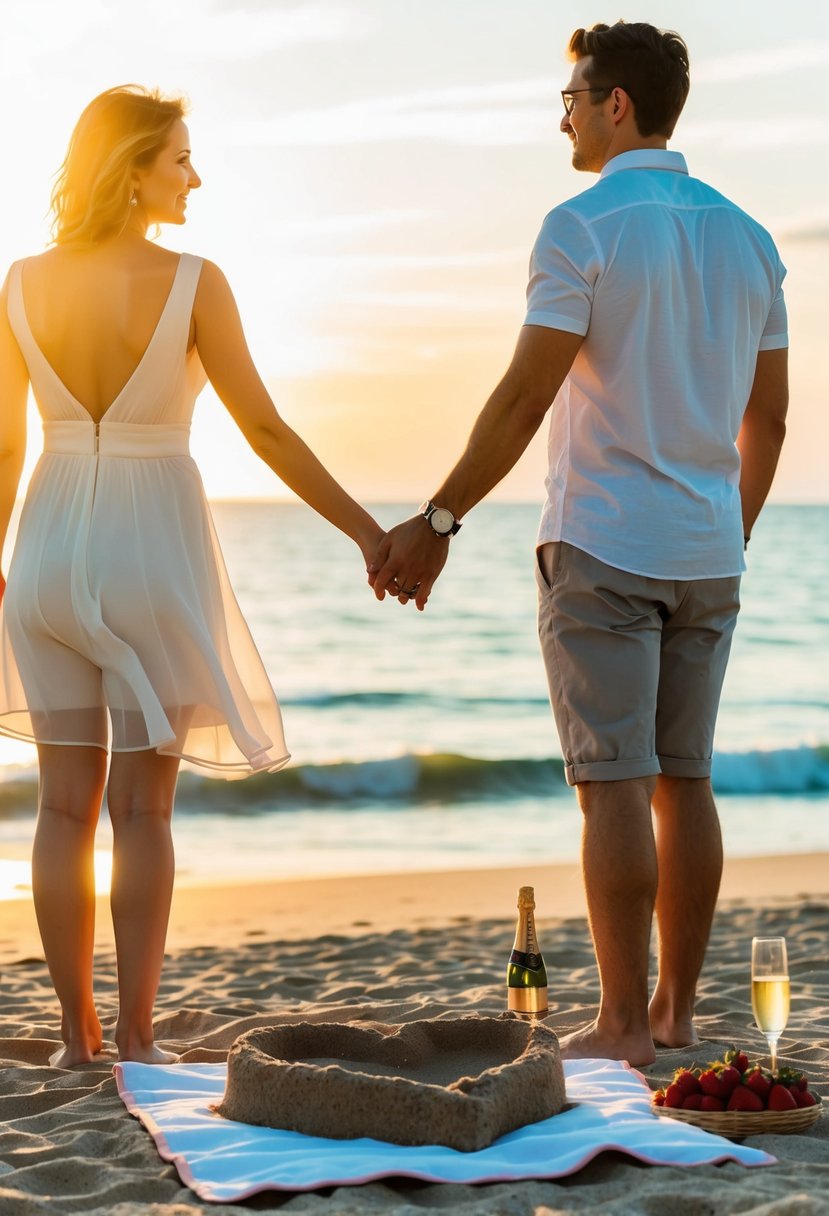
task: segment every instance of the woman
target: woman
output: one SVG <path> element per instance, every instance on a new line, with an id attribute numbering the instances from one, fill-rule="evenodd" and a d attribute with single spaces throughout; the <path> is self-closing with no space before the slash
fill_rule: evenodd
<path id="1" fill-rule="evenodd" d="M 94 834 L 105 787 L 114 836 L 111 902 L 117 952 L 119 1013 L 114 1035 L 120 1058 L 161 1064 L 174 1058 L 153 1044 L 152 1012 L 161 970 L 174 875 L 170 822 L 180 759 L 232 774 L 279 768 L 288 760 L 277 702 L 229 584 L 196 467 L 187 453 L 189 427 L 196 396 L 208 378 L 255 452 L 296 493 L 357 543 L 368 563 L 383 535 L 377 523 L 347 495 L 279 416 L 249 356 L 233 296 L 221 271 L 208 261 L 167 251 L 146 239 L 150 224 L 184 224 L 188 194 L 202 184 L 191 162 L 183 102 L 128 85 L 97 96 L 78 121 L 52 200 L 55 217 L 53 248 L 11 266 L 0 301 L 0 544 L 5 537 L 24 458 L 26 397 L 30 381 L 44 422 L 44 449 L 28 490 L 0 616 L 0 732 L 37 743 L 40 771 L 39 807 L 32 862 L 34 901 L 47 962 L 62 1009 L 62 1047 L 50 1061 L 64 1068 L 91 1060 L 104 1043 L 92 992 Z"/>

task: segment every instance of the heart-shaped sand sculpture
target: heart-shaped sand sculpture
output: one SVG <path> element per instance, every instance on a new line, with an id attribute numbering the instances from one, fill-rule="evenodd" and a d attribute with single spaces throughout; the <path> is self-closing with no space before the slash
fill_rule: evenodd
<path id="1" fill-rule="evenodd" d="M 500 1018 L 467 1017 L 449 1020 L 422 1020 L 383 1030 L 354 1024 L 300 1023 L 252 1030 L 238 1038 L 229 1052 L 226 1091 L 216 1113 L 231 1120 L 335 1139 L 372 1138 L 406 1145 L 441 1144 L 463 1151 L 477 1151 L 509 1131 L 557 1114 L 567 1102 L 557 1036 L 543 1025 L 505 1016 Z"/>

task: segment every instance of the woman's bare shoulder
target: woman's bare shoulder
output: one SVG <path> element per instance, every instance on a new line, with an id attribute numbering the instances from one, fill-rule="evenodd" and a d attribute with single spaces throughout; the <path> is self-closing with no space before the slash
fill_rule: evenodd
<path id="1" fill-rule="evenodd" d="M 206 258 L 201 258 L 202 263 L 197 293 L 197 303 L 208 304 L 217 304 L 226 303 L 233 299 L 232 292 L 226 276 L 218 264 Z"/>
<path id="2" fill-rule="evenodd" d="M 205 257 L 199 257 L 202 264 L 201 279 L 209 284 L 214 286 L 223 284 L 227 285 L 227 279 L 224 273 L 217 263 Z"/>

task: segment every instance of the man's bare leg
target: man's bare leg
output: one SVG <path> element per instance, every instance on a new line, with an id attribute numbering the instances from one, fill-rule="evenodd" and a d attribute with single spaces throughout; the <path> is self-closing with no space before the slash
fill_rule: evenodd
<path id="1" fill-rule="evenodd" d="M 91 1061 L 102 1048 L 102 1032 L 93 997 L 93 957 L 95 908 L 94 853 L 95 831 L 100 812 L 108 757 L 102 749 L 90 746 L 64 746 L 38 745 L 40 772 L 38 816 L 32 855 L 32 880 L 35 909 L 47 964 L 62 1010 L 61 1034 L 65 1045 L 49 1058 L 53 1066 L 66 1068 Z"/>
<path id="2" fill-rule="evenodd" d="M 635 1066 L 654 1062 L 655 1054 L 648 1018 L 648 982 L 650 935 L 657 884 L 657 863 L 650 804 L 655 778 L 581 783 L 577 788 L 584 819 L 582 859 L 590 927 L 599 970 L 602 997 L 596 1022 L 561 1039 L 562 1055 L 567 1058 L 595 1057 L 626 1060 Z"/>
<path id="3" fill-rule="evenodd" d="M 720 826 L 709 780 L 662 776 L 658 778 L 653 804 L 656 821 L 656 842 L 659 872 L 656 908 L 658 931 L 658 980 L 650 1005 L 650 1024 L 654 1042 L 671 1047 L 691 1045 L 699 1041 L 693 1023 L 695 992 L 709 937 L 720 883 L 723 859 Z"/>
<path id="4" fill-rule="evenodd" d="M 119 1013 L 115 1034 L 120 1059 L 161 1064 L 174 1062 L 178 1057 L 157 1047 L 154 1042 L 153 1009 L 161 974 L 174 878 L 174 861 L 171 826 L 175 788 L 180 760 L 147 750 L 133 753 L 113 753 L 107 792 L 114 839 L 111 905 L 115 935 L 119 997 Z"/>

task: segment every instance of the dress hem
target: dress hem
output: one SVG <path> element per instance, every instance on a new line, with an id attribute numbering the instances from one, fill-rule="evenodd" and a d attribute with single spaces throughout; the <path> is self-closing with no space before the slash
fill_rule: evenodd
<path id="1" fill-rule="evenodd" d="M 153 751 L 160 755 L 171 756 L 186 762 L 211 771 L 244 776 L 264 772 L 275 772 L 280 770 L 291 760 L 291 753 L 283 753 L 279 758 L 262 765 L 253 765 L 248 762 L 222 763 L 207 760 L 184 753 L 167 749 L 164 744 L 153 746 L 130 748 L 122 748 L 110 747 L 97 742 L 44 740 L 0 724 L 0 734 L 33 745 L 69 747 L 95 747 L 109 754 L 130 754 L 147 751 Z"/>

